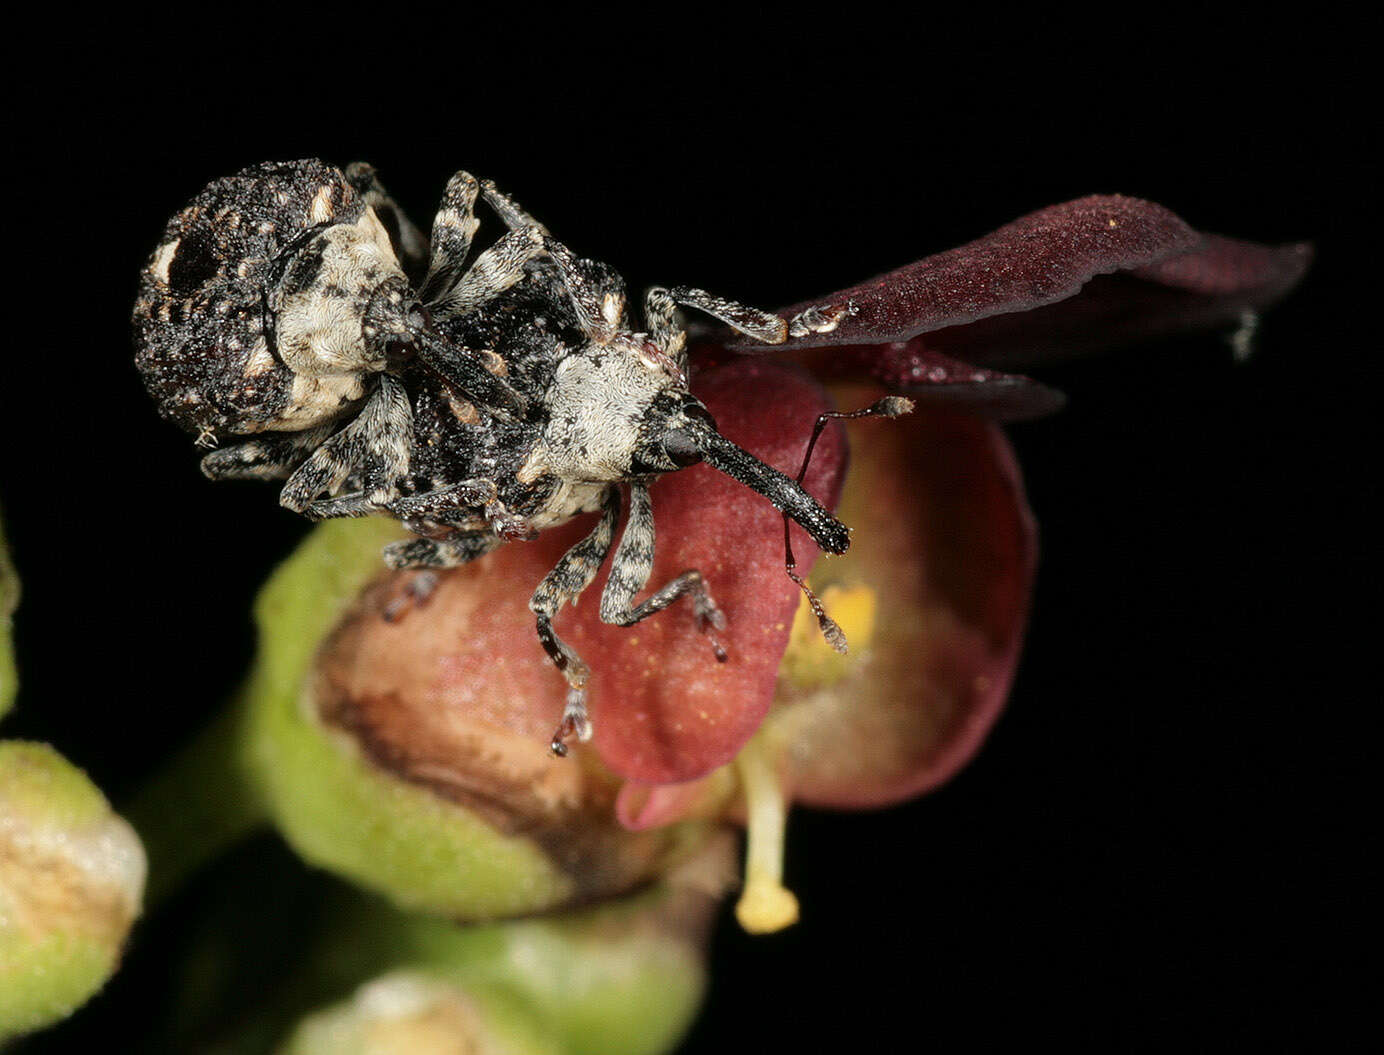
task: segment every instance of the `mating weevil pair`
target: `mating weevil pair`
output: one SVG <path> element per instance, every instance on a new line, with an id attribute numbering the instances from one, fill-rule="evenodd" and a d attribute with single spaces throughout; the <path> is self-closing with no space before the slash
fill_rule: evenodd
<path id="1" fill-rule="evenodd" d="M 648 485 L 660 475 L 703 461 L 766 497 L 828 553 L 844 553 L 849 532 L 801 486 L 812 444 L 796 481 L 760 461 L 720 435 L 708 410 L 688 390 L 687 336 L 676 319 L 679 306 L 698 309 L 771 346 L 790 337 L 831 331 L 850 306 L 810 308 L 789 320 L 692 289 L 650 288 L 643 301 L 643 330 L 634 330 L 622 278 L 605 264 L 578 258 L 494 186 L 460 171 L 451 179 L 426 240 L 363 164 L 342 171 L 318 160 L 262 164 L 210 184 L 170 222 L 143 275 L 134 314 L 136 362 L 162 414 L 216 449 L 201 461 L 209 478 L 285 479 L 281 503 L 316 520 L 378 513 L 397 518 L 418 537 L 385 547 L 385 563 L 394 568 L 424 569 L 412 593 L 421 600 L 436 580 L 431 571 L 458 565 L 584 513 L 600 513 L 594 529 L 539 584 L 530 601 L 540 642 L 569 685 L 566 705 L 551 746 L 561 756 L 567 740 L 592 735 L 585 698 L 590 669 L 552 629 L 562 603 L 574 601 L 590 584 L 613 547 L 611 568 L 598 613 L 603 621 L 628 627 L 688 595 L 718 658 L 727 656 L 714 633 L 726 626 L 701 573 L 689 569 L 637 603 L 653 568 L 653 513 Z M 482 198 L 507 231 L 467 264 Z M 787 573 L 808 596 L 827 639 L 844 652 L 844 638 L 798 574 L 786 543 Z M 889 396 L 860 412 L 829 416 L 897 415 L 912 409 L 911 401 Z M 630 494 L 627 523 L 616 545 L 622 485 Z"/>

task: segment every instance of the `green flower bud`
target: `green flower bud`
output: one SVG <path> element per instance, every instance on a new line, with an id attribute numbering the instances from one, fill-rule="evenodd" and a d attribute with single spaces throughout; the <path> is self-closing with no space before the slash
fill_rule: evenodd
<path id="1" fill-rule="evenodd" d="M 382 1055 L 403 1051 L 414 1055 L 563 1055 L 564 1050 L 552 1037 L 539 1034 L 526 1019 L 522 1010 L 503 1001 L 472 998 L 463 988 L 421 971 L 394 971 L 360 987 L 350 999 L 307 1017 L 282 1050 L 283 1055 Z"/>
<path id="2" fill-rule="evenodd" d="M 652 879 L 705 838 L 710 825 L 696 821 L 638 834 L 620 827 L 613 806 L 620 783 L 596 764 L 551 758 L 546 733 L 533 736 L 523 694 L 490 700 L 485 707 L 457 706 L 431 682 L 434 660 L 465 626 L 436 614 L 446 602 L 446 581 L 423 618 L 391 623 L 382 614 L 408 577 L 383 572 L 379 551 L 400 529 L 380 520 L 324 523 L 274 575 L 256 604 L 261 646 L 245 699 L 248 712 L 240 727 L 250 779 L 277 826 L 302 857 L 407 906 L 469 920 L 521 915 L 620 894 Z"/>
<path id="3" fill-rule="evenodd" d="M 140 907 L 145 875 L 145 858 L 140 842 L 128 824 L 112 812 L 104 797 L 83 773 L 45 744 L 0 741 L 0 1039 L 28 1032 L 65 1017 L 96 992 L 116 968 L 123 944 Z"/>
<path id="4" fill-rule="evenodd" d="M 434 918 L 409 916 L 360 898 L 339 913 L 326 943 L 316 951 L 309 975 L 329 972 L 359 957 L 362 949 L 378 950 L 391 968 L 358 988 L 349 999 L 303 1019 L 284 1050 L 287 1055 L 316 1055 L 320 1052 L 455 1052 L 584 1055 L 658 1055 L 673 1048 L 692 1021 L 705 989 L 704 945 L 715 907 L 734 872 L 734 839 L 726 833 L 645 893 L 584 910 L 535 919 L 461 927 Z"/>

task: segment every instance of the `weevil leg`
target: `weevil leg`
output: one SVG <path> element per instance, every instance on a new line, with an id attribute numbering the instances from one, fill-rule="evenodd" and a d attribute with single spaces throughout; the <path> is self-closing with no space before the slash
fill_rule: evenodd
<path id="1" fill-rule="evenodd" d="M 807 308 L 788 319 L 788 333 L 790 337 L 802 337 L 811 334 L 822 334 L 834 331 L 843 319 L 853 316 L 857 310 L 855 303 L 850 301 L 843 305 L 815 305 Z"/>
<path id="2" fill-rule="evenodd" d="M 437 570 L 456 567 L 474 560 L 496 548 L 502 540 L 488 532 L 456 532 L 439 539 L 420 538 L 391 543 L 383 549 L 384 564 L 393 569 L 418 571 L 404 585 L 400 592 L 384 606 L 380 616 L 387 622 L 397 622 L 414 609 L 424 606 L 432 596 L 441 580 Z"/>
<path id="3" fill-rule="evenodd" d="M 424 274 L 428 260 L 428 240 L 421 230 L 412 222 L 380 182 L 374 167 L 364 162 L 352 162 L 345 170 L 346 178 L 367 205 L 371 207 L 385 228 L 402 267 L 411 280 L 417 281 Z"/>
<path id="4" fill-rule="evenodd" d="M 492 531 L 505 541 L 528 541 L 537 537 L 538 531 L 527 518 L 512 513 L 498 498 L 498 489 L 494 479 L 476 478 L 434 490 L 397 498 L 386 506 L 387 510 L 412 530 L 420 534 L 429 534 L 426 528 L 429 523 L 450 525 L 479 515 L 487 521 Z"/>
<path id="5" fill-rule="evenodd" d="M 448 294 L 465 273 L 465 261 L 479 224 L 474 212 L 479 186 L 475 178 L 465 171 L 458 171 L 449 180 L 433 222 L 431 238 L 431 256 L 427 273 L 419 292 L 424 302 L 432 302 Z"/>
<path id="6" fill-rule="evenodd" d="M 518 230 L 531 227 L 537 227 L 546 235 L 546 228 L 525 211 L 509 196 L 498 190 L 493 181 L 486 180 L 481 183 L 482 193 L 486 202 L 495 212 L 510 230 Z"/>
<path id="7" fill-rule="evenodd" d="M 381 618 L 386 622 L 393 623 L 401 621 L 409 612 L 425 606 L 436 591 L 440 578 L 439 572 L 431 569 L 423 569 L 415 572 L 396 595 L 386 603 L 381 611 Z"/>
<path id="8" fill-rule="evenodd" d="M 401 480 L 407 474 L 412 430 L 412 411 L 402 383 L 390 374 L 380 374 L 377 389 L 354 419 L 319 446 L 289 479 L 280 496 L 281 505 L 316 519 L 362 516 L 376 511 L 394 498 Z M 353 473 L 362 473 L 366 482 L 362 490 L 354 494 L 319 500 L 320 495 L 333 496 Z"/>
<path id="9" fill-rule="evenodd" d="M 613 486 L 608 488 L 603 500 L 600 520 L 592 531 L 566 553 L 542 581 L 530 599 L 529 607 L 536 617 L 538 637 L 548 655 L 567 680 L 568 692 L 562 717 L 551 742 L 552 752 L 561 757 L 567 754 L 566 740 L 573 737 L 582 742 L 590 739 L 592 729 L 586 707 L 586 684 L 590 675 L 590 667 L 553 631 L 552 622 L 564 603 L 572 603 L 592 582 L 611 547 L 620 511 L 619 489 Z"/>
<path id="10" fill-rule="evenodd" d="M 798 337 L 813 333 L 827 333 L 835 329 L 841 320 L 853 314 L 855 310 L 852 304 L 838 306 L 820 305 L 810 307 L 786 320 L 775 314 L 756 309 L 691 287 L 675 287 L 664 292 L 675 304 L 697 309 L 716 318 L 749 337 L 767 344 L 782 344 L 790 337 Z"/>
<path id="11" fill-rule="evenodd" d="M 741 333 L 767 344 L 781 344 L 787 339 L 789 324 L 777 315 L 747 306 L 712 294 L 698 288 L 678 286 L 667 290 L 668 295 L 677 305 L 694 308 L 718 319 Z"/>
<path id="12" fill-rule="evenodd" d="M 556 268 L 583 331 L 597 344 L 607 344 L 626 323 L 626 288 L 622 277 L 609 266 L 600 262 L 576 257 L 566 246 L 549 236 L 545 241 L 547 251 Z"/>
<path id="13" fill-rule="evenodd" d="M 439 539 L 423 538 L 409 539 L 389 544 L 383 550 L 384 563 L 389 567 L 398 570 L 442 569 L 457 567 L 486 554 L 501 544 L 501 539 L 488 532 L 463 532 Z"/>
<path id="14" fill-rule="evenodd" d="M 716 605 L 701 573 L 694 569 L 685 571 L 636 606 L 633 599 L 646 585 L 652 570 L 655 548 L 655 527 L 649 490 L 645 484 L 635 481 L 630 483 L 630 511 L 625 528 L 613 557 L 610 574 L 601 598 L 599 614 L 603 622 L 621 626 L 630 626 L 666 608 L 683 596 L 691 597 L 698 627 L 708 638 L 718 661 L 725 662 L 727 655 L 715 632 L 726 628 L 725 615 Z"/>
<path id="15" fill-rule="evenodd" d="M 441 319 L 465 315 L 483 306 L 506 292 L 524 277 L 526 265 L 545 252 L 544 237 L 541 227 L 531 226 L 508 232 L 482 253 L 448 291 L 430 303 L 434 312 Z"/>
<path id="16" fill-rule="evenodd" d="M 242 479 L 273 480 L 287 478 L 313 451 L 330 437 L 335 425 L 327 425 L 297 432 L 266 435 L 219 449 L 207 454 L 201 461 L 202 472 L 211 480 Z"/>
<path id="17" fill-rule="evenodd" d="M 645 322 L 650 338 L 672 361 L 677 371 L 685 377 L 688 371 L 686 333 L 678 323 L 676 315 L 677 302 L 665 287 L 652 287 L 645 292 L 643 307 Z"/>

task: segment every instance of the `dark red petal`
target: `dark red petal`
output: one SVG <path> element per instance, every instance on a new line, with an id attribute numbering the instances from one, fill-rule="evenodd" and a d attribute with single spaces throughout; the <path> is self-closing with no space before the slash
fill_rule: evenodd
<path id="1" fill-rule="evenodd" d="M 856 312 L 830 333 L 809 335 L 772 348 L 722 336 L 736 352 L 759 353 L 828 346 L 882 345 L 928 333 L 927 350 L 990 366 L 1005 366 L 1092 351 L 1176 331 L 1224 324 L 1274 301 L 1300 280 L 1312 256 L 1309 245 L 1268 246 L 1194 231 L 1177 216 L 1156 203 L 1115 195 L 1093 195 L 1031 213 L 970 244 L 934 255 L 866 282 L 783 310 L 785 318 L 810 305 L 854 305 Z"/>
<path id="2" fill-rule="evenodd" d="M 969 325 L 936 331 L 926 337 L 929 346 L 968 360 L 993 366 L 1018 367 L 1088 354 L 1181 332 L 1231 325 L 1278 300 L 1301 279 L 1312 259 L 1312 247 L 1304 243 L 1268 246 L 1206 234 L 1200 248 L 1130 272 L 1096 277 L 1076 297 L 1023 314 L 997 316 Z"/>
<path id="3" fill-rule="evenodd" d="M 840 509 L 857 526 L 858 544 L 850 554 L 819 569 L 814 585 L 870 586 L 877 604 L 874 638 L 857 650 L 845 680 L 826 686 L 784 684 L 769 723 L 774 740 L 785 744 L 785 762 L 794 797 L 804 802 L 850 808 L 883 805 L 911 797 L 945 781 L 975 753 L 1002 709 L 1016 666 L 1027 618 L 1036 558 L 1036 533 L 1012 450 L 999 428 L 968 415 L 919 412 L 869 436 L 852 433 L 856 455 Z"/>
<path id="4" fill-rule="evenodd" d="M 595 729 L 593 745 L 608 767 L 621 776 L 652 785 L 691 780 L 730 760 L 758 727 L 771 704 L 799 593 L 784 573 L 782 517 L 767 500 L 707 466 L 699 465 L 662 478 L 652 490 L 658 534 L 657 553 L 650 588 L 657 588 L 687 569 L 700 568 L 730 624 L 721 636 L 730 658 L 718 664 L 686 601 L 631 628 L 609 627 L 595 618 L 603 574 L 584 595 L 578 614 L 560 617 L 556 629 L 592 665 L 591 706 Z M 776 363 L 742 360 L 697 377 L 693 390 L 707 404 L 724 435 L 783 472 L 795 477 L 815 417 L 831 406 L 824 391 L 803 372 Z M 844 434 L 834 427 L 823 434 L 806 481 L 807 489 L 829 508 L 836 502 L 845 468 Z M 793 546 L 800 565 L 810 565 L 818 551 L 795 525 Z"/>
<path id="5" fill-rule="evenodd" d="M 1095 275 L 1150 265 L 1169 256 L 1197 248 L 1202 237 L 1170 211 L 1154 203 L 1117 195 L 1093 195 L 1033 212 L 969 244 L 927 257 L 861 284 L 783 310 L 785 317 L 810 305 L 854 306 L 855 314 L 842 320 L 833 332 L 790 340 L 783 349 L 902 341 L 924 332 L 970 323 L 996 314 L 1026 311 L 1073 296 Z M 733 345 L 739 351 L 764 351 L 739 342 Z"/>
<path id="6" fill-rule="evenodd" d="M 941 353 L 924 345 L 925 337 L 882 345 L 868 345 L 807 350 L 798 359 L 824 379 L 873 379 L 892 391 L 907 392 L 924 411 L 930 408 L 965 410 L 996 420 L 1013 421 L 1042 416 L 1060 408 L 1066 400 L 1061 392 L 1026 377 L 982 368 Z"/>

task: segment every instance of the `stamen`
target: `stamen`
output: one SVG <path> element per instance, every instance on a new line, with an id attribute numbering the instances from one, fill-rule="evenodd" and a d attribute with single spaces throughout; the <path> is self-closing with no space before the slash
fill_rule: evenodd
<path id="1" fill-rule="evenodd" d="M 865 408 L 850 412 L 828 411 L 817 417 L 796 482 L 802 486 L 816 443 L 830 419 L 851 420 L 875 416 L 894 418 L 911 412 L 916 407 L 913 400 L 899 396 L 886 396 Z M 819 599 L 796 570 L 796 560 L 791 548 L 789 529 L 790 518 L 784 514 L 785 569 L 788 576 L 804 593 L 826 641 L 838 654 L 848 654 L 847 638 L 839 625 L 829 617 Z"/>
<path id="2" fill-rule="evenodd" d="M 785 843 L 786 802 L 763 739 L 757 737 L 745 746 L 737 757 L 735 764 L 743 786 L 747 812 L 747 841 L 745 885 L 735 910 L 737 919 L 747 932 L 757 934 L 776 932 L 796 922 L 799 916 L 798 899 L 782 884 L 782 869 Z"/>

